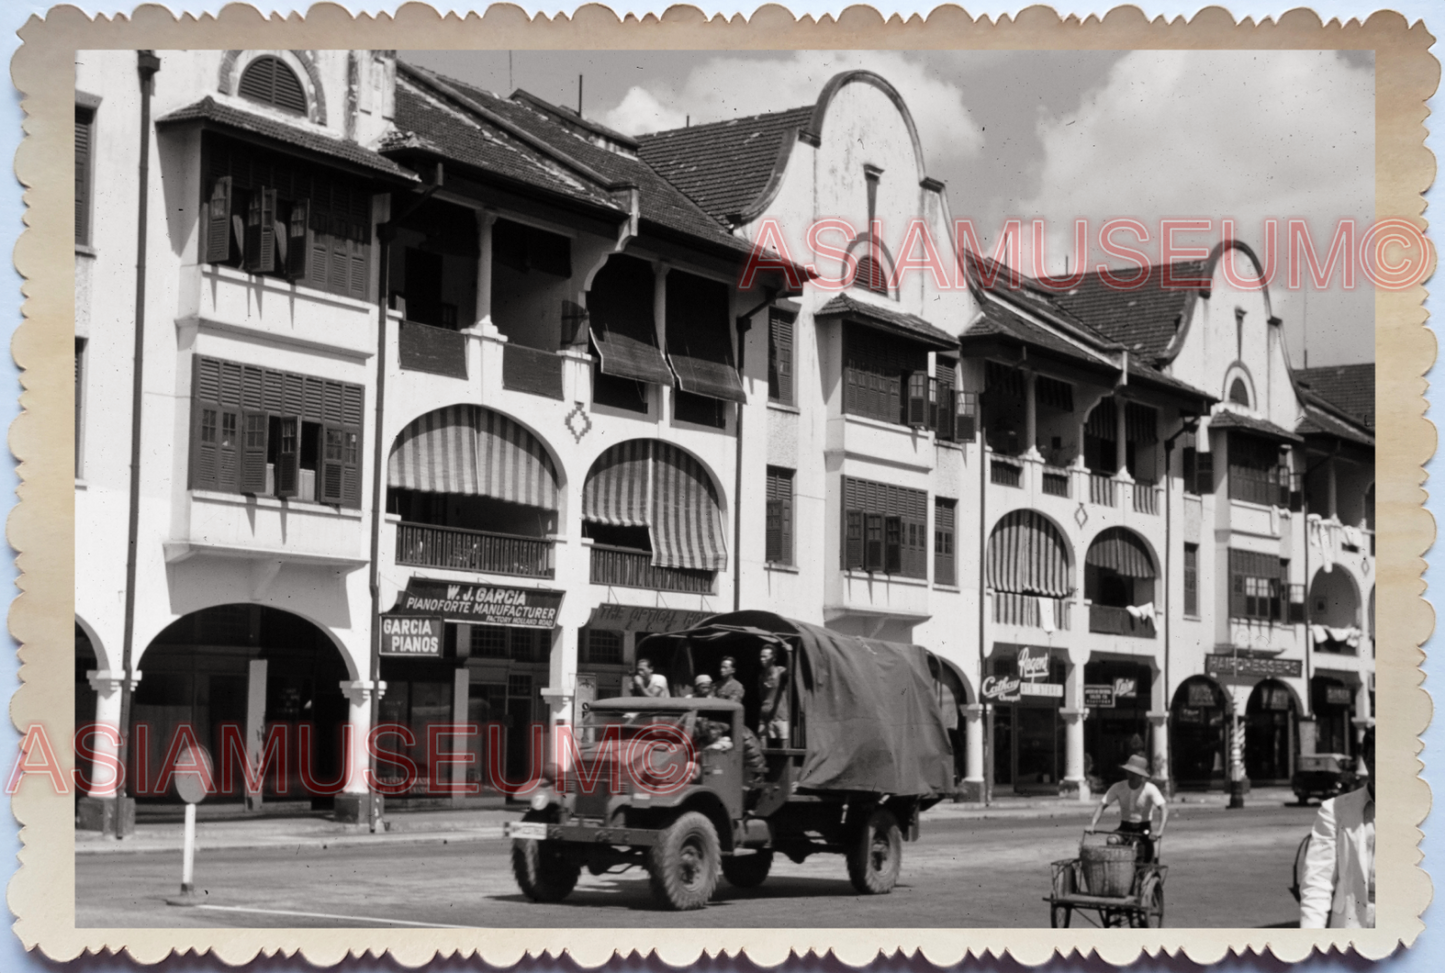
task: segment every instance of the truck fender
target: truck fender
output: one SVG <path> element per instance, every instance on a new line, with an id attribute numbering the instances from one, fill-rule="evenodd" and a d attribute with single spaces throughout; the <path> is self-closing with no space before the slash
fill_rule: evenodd
<path id="1" fill-rule="evenodd" d="M 697 811 L 708 817 L 714 825 L 723 852 L 731 852 L 735 848 L 733 824 L 721 799 L 711 791 L 704 789 L 697 789 L 676 806 L 676 816 L 691 811 Z"/>

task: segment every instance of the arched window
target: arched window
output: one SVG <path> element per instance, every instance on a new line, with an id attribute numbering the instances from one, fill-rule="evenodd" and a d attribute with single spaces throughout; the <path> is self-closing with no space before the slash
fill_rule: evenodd
<path id="1" fill-rule="evenodd" d="M 285 111 L 305 116 L 307 109 L 307 101 L 305 92 L 294 72 L 276 56 L 264 56 L 256 59 L 247 66 L 240 79 L 239 92 L 241 96 L 253 101 L 273 106 Z"/>
<path id="2" fill-rule="evenodd" d="M 866 255 L 859 258 L 852 285 L 886 296 L 889 294 L 886 274 L 881 262 L 870 255 Z"/>
<path id="3" fill-rule="evenodd" d="M 1250 407 L 1250 400 L 1247 387 L 1242 378 L 1236 377 L 1231 385 L 1229 393 L 1229 401 L 1246 407 Z"/>

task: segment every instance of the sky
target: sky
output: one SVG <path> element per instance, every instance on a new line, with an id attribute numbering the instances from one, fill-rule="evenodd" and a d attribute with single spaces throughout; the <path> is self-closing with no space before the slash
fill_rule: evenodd
<path id="1" fill-rule="evenodd" d="M 521 88 L 559 104 L 577 107 L 579 74 L 584 115 L 630 135 L 810 105 L 831 75 L 852 68 L 874 69 L 897 87 L 915 118 L 930 174 L 945 182 L 953 216 L 972 220 L 986 249 L 993 250 L 1008 218 L 1023 219 L 1021 269 L 1032 271 L 1031 220 L 1045 220 L 1043 270 L 1059 274 L 1074 245 L 1074 220 L 1088 219 L 1093 239 L 1089 265 L 1113 261 L 1097 249 L 1097 229 L 1112 218 L 1133 218 L 1148 226 L 1147 242 L 1121 233 L 1117 241 L 1159 259 L 1160 219 L 1208 219 L 1209 232 L 1178 234 L 1175 245 L 1208 248 L 1220 240 L 1223 218 L 1233 218 L 1237 235 L 1264 256 L 1264 220 L 1278 218 L 1277 278 L 1269 289 L 1274 313 L 1282 318 L 1293 364 L 1312 366 L 1374 360 L 1373 295 L 1363 276 L 1347 291 L 1337 273 L 1327 289 L 1286 287 L 1287 219 L 1304 218 L 1321 259 L 1340 220 L 1353 219 L 1361 233 L 1374 215 L 1374 76 L 1372 52 L 1262 51 L 800 51 L 772 52 L 624 51 L 401 51 L 401 58 L 501 93 Z"/>

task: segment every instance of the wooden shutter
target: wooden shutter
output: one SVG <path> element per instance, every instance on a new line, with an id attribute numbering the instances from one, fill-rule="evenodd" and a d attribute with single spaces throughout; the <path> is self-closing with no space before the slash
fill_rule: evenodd
<path id="1" fill-rule="evenodd" d="M 977 412 L 977 393 L 958 391 L 955 395 L 955 413 L 954 440 L 960 442 L 972 442 L 976 436 Z"/>
<path id="2" fill-rule="evenodd" d="M 769 317 L 769 399 L 786 404 L 793 404 L 794 321 L 791 316 L 775 311 Z M 849 389 L 852 385 L 850 372 Z"/>
<path id="3" fill-rule="evenodd" d="M 882 514 L 866 513 L 864 517 L 864 568 L 869 571 L 881 571 L 885 563 L 884 536 L 884 518 Z"/>
<path id="4" fill-rule="evenodd" d="M 323 290 L 328 290 L 330 245 L 329 223 L 326 214 L 313 205 L 308 205 L 309 212 L 309 230 L 310 252 L 308 258 L 306 282 L 311 286 Z"/>
<path id="5" fill-rule="evenodd" d="M 849 569 L 860 569 L 864 566 L 863 545 L 864 515 L 861 510 L 849 509 L 845 513 L 844 568 Z"/>
<path id="6" fill-rule="evenodd" d="M 245 239 L 245 270 L 254 273 L 273 273 L 276 266 L 275 228 L 276 206 L 276 190 L 264 187 L 253 193 L 248 205 Z"/>
<path id="7" fill-rule="evenodd" d="M 318 486 L 317 491 L 320 502 L 326 503 L 341 504 L 343 500 L 345 468 L 344 458 L 346 430 L 338 425 L 328 424 L 322 427 L 321 456 L 318 472 Z"/>
<path id="8" fill-rule="evenodd" d="M 220 408 L 218 416 L 218 425 L 216 453 L 216 489 L 225 492 L 238 492 L 239 475 L 240 421 L 241 413 L 239 409 Z"/>
<path id="9" fill-rule="evenodd" d="M 342 293 L 359 300 L 365 300 L 367 295 L 368 273 L 369 269 L 368 258 L 369 245 L 360 239 L 348 238 L 346 242 L 347 250 L 348 268 L 347 289 Z M 352 228 L 358 232 L 359 228 Z"/>
<path id="10" fill-rule="evenodd" d="M 288 244 L 285 263 L 286 276 L 295 282 L 308 280 L 312 249 L 314 243 L 313 232 L 310 225 L 310 200 L 300 200 L 293 203 L 287 229 Z"/>
<path id="11" fill-rule="evenodd" d="M 254 495 L 265 493 L 265 485 L 268 448 L 269 414 L 259 411 L 245 411 L 242 415 L 239 492 Z"/>
<path id="12" fill-rule="evenodd" d="M 342 473 L 341 506 L 356 509 L 360 508 L 361 481 L 360 460 L 360 445 L 361 433 L 358 426 L 345 426 L 342 431 Z"/>
<path id="13" fill-rule="evenodd" d="M 1291 503 L 1290 476 L 1290 467 L 1282 463 L 1277 469 L 1276 477 L 1278 485 L 1279 498 L 1276 504 L 1283 508 L 1289 508 Z"/>
<path id="14" fill-rule="evenodd" d="M 205 261 L 211 263 L 229 263 L 232 258 L 232 233 L 231 229 L 233 194 L 232 176 L 225 176 L 217 179 L 208 204 L 206 227 Z"/>
<path id="15" fill-rule="evenodd" d="M 1200 495 L 1212 495 L 1214 491 L 1214 454 L 1210 452 L 1198 452 L 1195 459 L 1196 471 L 1196 493 Z"/>
<path id="16" fill-rule="evenodd" d="M 92 109 L 75 106 L 75 169 L 74 176 L 75 198 L 75 244 L 89 244 L 90 237 L 92 137 L 94 114 Z"/>
<path id="17" fill-rule="evenodd" d="M 900 516 L 885 516 L 884 521 L 884 570 L 891 574 L 904 574 L 904 539 L 905 524 Z"/>
<path id="18" fill-rule="evenodd" d="M 299 492 L 301 440 L 301 419 L 297 416 L 281 416 L 276 421 L 277 455 L 274 473 L 274 492 L 277 497 L 296 497 Z"/>

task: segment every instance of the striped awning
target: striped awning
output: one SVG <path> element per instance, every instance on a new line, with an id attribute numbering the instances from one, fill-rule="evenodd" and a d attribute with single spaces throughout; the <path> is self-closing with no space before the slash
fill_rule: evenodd
<path id="1" fill-rule="evenodd" d="M 1066 597 L 1072 590 L 1068 559 L 1068 544 L 1060 530 L 1044 516 L 1033 510 L 1017 510 L 1005 515 L 994 529 L 990 537 L 987 568 L 989 584 L 997 591 L 1058 597 Z"/>
<path id="2" fill-rule="evenodd" d="M 630 440 L 607 449 L 594 464 L 583 488 L 583 519 L 620 526 L 647 526 L 652 548 L 652 562 L 655 566 L 712 571 L 725 569 L 727 558 L 719 499 L 708 474 L 696 459 L 674 446 L 654 440 Z"/>
<path id="3" fill-rule="evenodd" d="M 558 482 L 554 464 L 540 442 L 526 429 L 500 413 L 472 405 L 456 405 L 433 411 L 413 421 L 398 436 L 388 460 L 388 487 L 428 492 L 484 496 L 513 503 L 551 510 L 558 509 Z"/>
<path id="4" fill-rule="evenodd" d="M 1138 536 L 1123 528 L 1106 529 L 1093 542 L 1086 555 L 1086 565 L 1112 570 L 1122 576 L 1152 580 L 1156 575 L 1152 560 L 1143 542 Z"/>

